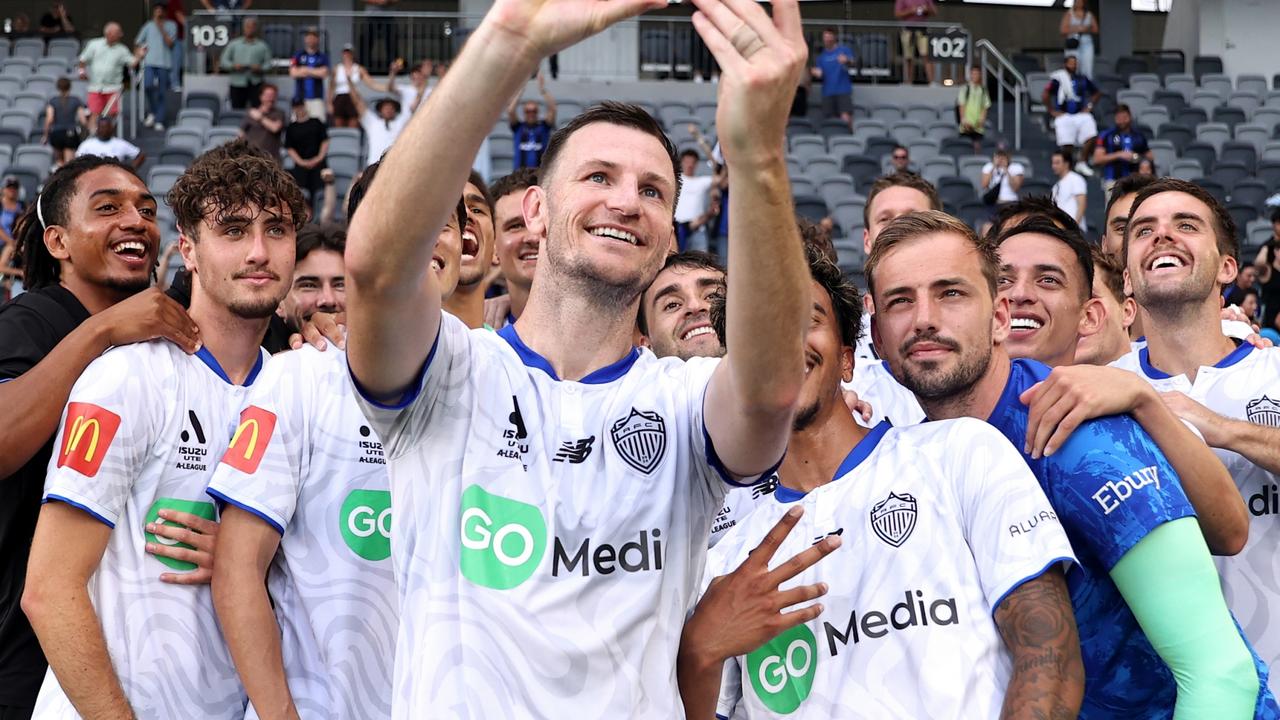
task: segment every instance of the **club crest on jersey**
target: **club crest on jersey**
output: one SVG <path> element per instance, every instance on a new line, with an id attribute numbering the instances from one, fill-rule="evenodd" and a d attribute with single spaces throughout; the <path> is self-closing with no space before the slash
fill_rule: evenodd
<path id="1" fill-rule="evenodd" d="M 1252 400 L 1246 406 L 1246 418 L 1253 423 L 1273 427 L 1280 427 L 1280 403 L 1265 396 Z"/>
<path id="2" fill-rule="evenodd" d="M 870 512 L 870 518 L 873 530 L 880 539 L 896 548 L 901 546 L 910 536 L 916 524 L 917 508 L 916 498 L 907 493 L 900 495 L 890 492 L 888 498 L 874 505 Z"/>
<path id="3" fill-rule="evenodd" d="M 632 467 L 645 474 L 651 474 L 662 461 L 666 448 L 665 420 L 654 411 L 642 412 L 632 408 L 628 416 L 615 422 L 610 431 L 611 437 L 618 454 Z"/>

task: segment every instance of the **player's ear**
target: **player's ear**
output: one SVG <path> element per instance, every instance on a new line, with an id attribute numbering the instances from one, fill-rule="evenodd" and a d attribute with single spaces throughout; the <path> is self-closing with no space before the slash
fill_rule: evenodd
<path id="1" fill-rule="evenodd" d="M 1107 318 L 1107 310 L 1105 305 L 1099 298 L 1091 298 L 1083 305 L 1081 317 L 1078 325 L 1078 336 L 1082 338 L 1091 336 L 1099 332 L 1103 327 Z"/>
<path id="2" fill-rule="evenodd" d="M 855 362 L 854 353 L 854 348 L 849 346 L 841 346 L 841 377 L 844 383 L 848 383 L 852 381 Z"/>
<path id="3" fill-rule="evenodd" d="M 1122 305 L 1122 318 L 1123 326 L 1127 331 L 1132 325 L 1136 318 L 1138 307 L 1136 301 L 1131 297 L 1126 297 Z"/>
<path id="4" fill-rule="evenodd" d="M 179 243 L 179 249 L 184 262 L 184 266 L 188 271 L 193 273 L 197 270 L 194 258 L 195 241 L 186 232 L 180 230 Z"/>
<path id="5" fill-rule="evenodd" d="M 999 344 L 1007 340 L 1010 332 L 1011 317 L 1008 298 L 1003 295 L 997 295 L 994 299 L 994 304 L 992 318 L 992 338 L 994 343 Z"/>
<path id="6" fill-rule="evenodd" d="M 62 226 L 56 225 L 52 225 L 45 228 L 43 236 L 43 240 L 49 253 L 54 259 L 61 260 L 69 259 L 70 252 L 66 245 L 67 236 L 66 231 Z"/>
<path id="7" fill-rule="evenodd" d="M 545 189 L 535 185 L 527 188 L 522 198 L 522 210 L 527 230 L 534 235 L 545 238 L 549 221 L 549 214 L 547 210 Z"/>
<path id="8" fill-rule="evenodd" d="M 1219 272 L 1217 278 L 1220 286 L 1224 286 L 1234 282 L 1238 273 L 1238 265 L 1236 259 L 1229 255 L 1223 255 L 1221 259 Z"/>

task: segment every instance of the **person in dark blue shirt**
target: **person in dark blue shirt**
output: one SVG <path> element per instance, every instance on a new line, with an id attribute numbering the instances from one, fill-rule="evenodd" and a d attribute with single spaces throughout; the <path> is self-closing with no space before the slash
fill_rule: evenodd
<path id="1" fill-rule="evenodd" d="M 1096 122 L 1091 113 L 1101 93 L 1091 79 L 1078 73 L 1078 58 L 1069 54 L 1064 61 L 1064 67 L 1052 73 L 1050 81 L 1044 91 L 1042 99 L 1054 121 L 1055 138 L 1060 150 L 1074 159 L 1077 146 L 1081 150 L 1075 171 L 1086 176 L 1092 176 L 1093 172 L 1088 164 L 1098 132 Z"/>
<path id="2" fill-rule="evenodd" d="M 547 114 L 545 119 L 539 118 L 539 105 L 533 101 L 522 102 L 523 119 L 516 115 L 516 105 L 521 105 L 519 96 L 513 99 L 508 109 L 508 119 L 513 135 L 514 152 L 513 169 L 538 167 L 556 123 L 557 106 L 553 96 L 547 90 L 543 74 L 539 72 L 537 78 L 539 91 L 546 104 Z"/>
<path id="3" fill-rule="evenodd" d="M 1118 104 L 1114 112 L 1115 125 L 1101 134 L 1093 156 L 1093 165 L 1103 167 L 1103 187 L 1109 192 L 1116 181 L 1136 171 L 1142 158 L 1152 158 L 1153 154 L 1144 135 L 1132 127 L 1132 114 L 1127 104 Z"/>
<path id="4" fill-rule="evenodd" d="M 1051 455 L 1022 454 L 1048 496 L 1081 562 L 1066 577 L 1076 617 L 1086 675 L 1086 690 L 1080 718 L 1254 717 L 1280 718 L 1280 709 L 1267 687 L 1267 670 L 1243 636 L 1226 605 L 1216 571 L 1192 507 L 1171 464 L 1133 418 L 1121 415 L 1087 420 Z M 965 224 L 945 214 L 931 211 L 900 216 L 881 231 L 866 264 L 866 275 L 876 311 L 872 323 L 873 339 L 895 378 L 914 393 L 930 419 L 974 417 L 987 420 L 1018 448 L 1025 448 L 1029 413 L 1023 394 L 1049 376 L 1049 367 L 1029 359 L 1011 360 L 1005 346 L 1010 330 L 1009 298 L 997 295 L 1001 261 L 994 244 L 980 241 Z M 1024 532 L 1021 526 L 1010 526 L 1009 533 Z"/>
<path id="5" fill-rule="evenodd" d="M 835 28 L 824 28 L 822 35 L 823 49 L 815 59 L 811 74 L 822 82 L 822 107 L 824 118 L 838 118 L 852 127 L 852 82 L 848 71 L 855 59 L 855 52 L 845 44 L 838 44 Z"/>
<path id="6" fill-rule="evenodd" d="M 296 53 L 291 60 L 290 77 L 295 79 L 294 99 L 304 101 L 309 116 L 324 122 L 327 116 L 327 107 L 324 83 L 330 73 L 330 62 L 326 53 L 320 51 L 318 31 L 309 27 L 304 34 L 304 49 Z"/>

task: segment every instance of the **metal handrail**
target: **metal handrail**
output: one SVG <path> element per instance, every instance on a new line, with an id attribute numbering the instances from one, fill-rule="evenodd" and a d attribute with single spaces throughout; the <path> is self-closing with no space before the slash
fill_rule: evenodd
<path id="1" fill-rule="evenodd" d="M 1021 150 L 1022 110 L 1028 86 L 1024 75 L 987 39 L 983 38 L 974 43 L 974 50 L 979 54 L 984 81 L 989 74 L 995 77 L 998 91 L 996 100 L 997 114 L 997 129 L 1004 133 L 1004 98 L 1007 91 L 1014 99 L 1014 147 Z M 1010 78 L 1006 81 L 1006 72 Z"/>

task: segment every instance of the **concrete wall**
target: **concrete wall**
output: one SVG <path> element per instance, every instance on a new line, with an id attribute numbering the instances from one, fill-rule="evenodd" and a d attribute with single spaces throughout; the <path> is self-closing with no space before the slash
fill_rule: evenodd
<path id="1" fill-rule="evenodd" d="M 1269 78 L 1280 69 L 1275 60 L 1275 33 L 1280 24 L 1280 4 L 1272 0 L 1179 0 L 1198 7 L 1199 54 L 1222 56 L 1226 73 L 1235 76 L 1241 74 L 1261 74 Z"/>

